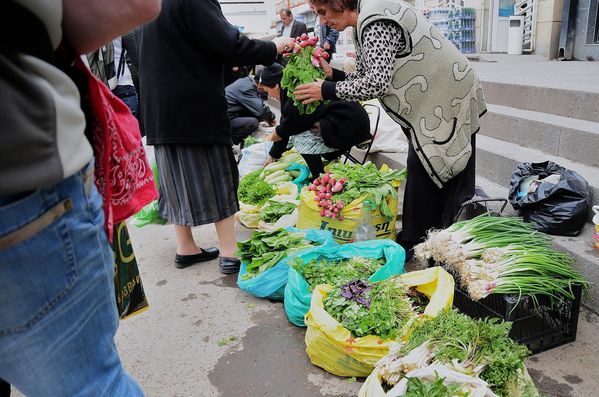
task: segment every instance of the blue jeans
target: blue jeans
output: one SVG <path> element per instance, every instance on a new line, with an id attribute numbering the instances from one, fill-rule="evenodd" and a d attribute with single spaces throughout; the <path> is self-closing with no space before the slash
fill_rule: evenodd
<path id="1" fill-rule="evenodd" d="M 134 117 L 139 118 L 138 111 L 138 97 L 134 86 L 123 86 L 119 85 L 114 88 L 113 93 L 115 95 L 125 103 L 129 108 Z"/>
<path id="2" fill-rule="evenodd" d="M 122 368 L 114 340 L 119 321 L 115 304 L 113 255 L 104 230 L 101 198 L 93 183 L 92 167 L 88 166 L 76 174 L 51 187 L 40 189 L 29 195 L 0 206 L 0 377 L 13 385 L 28 397 L 49 396 L 144 396 L 139 386 Z"/>

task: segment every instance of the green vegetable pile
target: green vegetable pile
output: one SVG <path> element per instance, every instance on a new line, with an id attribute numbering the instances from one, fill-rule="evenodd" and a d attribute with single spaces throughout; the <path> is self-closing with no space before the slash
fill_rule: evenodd
<path id="1" fill-rule="evenodd" d="M 414 305 L 409 288 L 396 277 L 375 283 L 370 283 L 360 280 L 353 280 L 347 284 L 333 288 L 324 299 L 324 307 L 327 312 L 355 336 L 360 337 L 368 335 L 376 335 L 384 339 L 397 339 L 404 334 L 404 329 L 417 315 L 417 310 Z"/>
<path id="2" fill-rule="evenodd" d="M 254 232 L 251 238 L 237 243 L 237 253 L 243 262 L 247 263 L 246 268 L 247 273 L 242 278 L 244 281 L 252 278 L 275 266 L 280 261 L 285 258 L 290 254 L 296 252 L 312 247 L 314 244 L 305 238 L 305 234 L 301 232 L 290 232 L 284 229 L 280 229 L 273 232 Z"/>
<path id="3" fill-rule="evenodd" d="M 401 171 L 391 169 L 384 171 L 379 170 L 374 164 L 368 163 L 363 165 L 357 164 L 349 164 L 333 163 L 329 166 L 328 170 L 334 178 L 338 180 L 344 178 L 347 180 L 341 192 L 333 194 L 333 201 L 341 201 L 347 205 L 359 197 L 366 196 L 364 199 L 370 202 L 372 210 L 379 209 L 382 215 L 389 219 L 394 216 L 387 203 L 387 197 L 390 195 L 394 200 L 397 196 L 397 189 L 392 186 L 392 182 L 404 180 L 407 174 L 405 169 Z"/>
<path id="4" fill-rule="evenodd" d="M 287 90 L 288 97 L 293 100 L 294 104 L 298 109 L 300 114 L 310 114 L 314 112 L 320 104 L 321 100 L 305 105 L 296 99 L 293 93 L 295 89 L 298 85 L 314 82 L 318 79 L 325 79 L 325 74 L 322 68 L 314 66 L 312 60 L 314 55 L 315 47 L 308 45 L 300 51 L 291 55 L 287 64 L 283 72 L 283 76 L 281 82 L 281 88 Z"/>
<path id="5" fill-rule="evenodd" d="M 305 280 L 308 284 L 310 293 L 318 285 L 323 284 L 327 284 L 335 286 L 346 284 L 355 279 L 368 278 L 384 265 L 386 258 L 374 259 L 359 257 L 334 261 L 328 261 L 324 259 L 313 259 L 306 263 L 302 260 L 298 258 L 293 260 L 290 264 Z"/>
<path id="6" fill-rule="evenodd" d="M 468 397 L 470 393 L 461 391 L 461 385 L 453 384 L 444 385 L 444 378 L 438 377 L 435 381 L 422 380 L 418 378 L 408 378 L 408 387 L 404 397 Z"/>
<path id="7" fill-rule="evenodd" d="M 290 214 L 297 208 L 296 204 L 288 202 L 279 202 L 270 200 L 264 205 L 263 205 L 259 212 L 259 216 L 262 221 L 269 223 L 274 223 L 280 219 L 284 215 Z"/>
<path id="8" fill-rule="evenodd" d="M 243 177 L 240 181 L 238 189 L 238 197 L 241 202 L 251 205 L 260 205 L 262 204 L 275 195 L 275 191 L 273 187 L 267 183 L 260 177 L 261 169 L 256 171 L 249 173 Z"/>
<path id="9" fill-rule="evenodd" d="M 500 396 L 506 397 L 510 395 L 509 391 L 517 379 L 523 368 L 524 362 L 529 353 L 526 347 L 515 342 L 507 336 L 512 325 L 507 322 L 502 322 L 497 319 L 485 319 L 475 320 L 454 310 L 446 310 L 435 317 L 414 324 L 407 342 L 394 353 L 397 358 L 407 357 L 413 351 L 424 348 L 429 352 L 429 356 L 433 363 L 437 363 L 452 366 L 462 373 L 474 376 L 479 375 L 480 379 L 486 381 L 491 389 Z M 390 359 L 385 358 L 387 369 L 380 371 L 384 380 L 389 374 L 388 368 L 395 366 Z M 430 363 L 420 362 L 425 366 Z"/>
<path id="10" fill-rule="evenodd" d="M 260 140 L 256 138 L 251 135 L 250 135 L 246 137 L 243 142 L 243 147 L 246 148 L 247 148 L 253 145 L 261 142 Z"/>

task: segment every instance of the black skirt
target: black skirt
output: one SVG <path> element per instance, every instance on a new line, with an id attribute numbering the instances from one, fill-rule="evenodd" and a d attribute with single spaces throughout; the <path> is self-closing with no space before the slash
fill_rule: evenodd
<path id="1" fill-rule="evenodd" d="M 239 210 L 237 195 L 239 175 L 235 158 L 231 147 L 223 144 L 169 144 L 155 146 L 155 155 L 158 168 L 159 180 L 159 213 L 170 222 L 177 225 L 195 226 L 217 222 L 233 215 Z"/>

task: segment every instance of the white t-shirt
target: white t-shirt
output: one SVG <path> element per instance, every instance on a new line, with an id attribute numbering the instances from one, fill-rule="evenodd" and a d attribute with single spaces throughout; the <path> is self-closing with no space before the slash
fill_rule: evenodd
<path id="1" fill-rule="evenodd" d="M 125 59 L 121 61 L 125 64 L 119 66 L 119 62 L 121 59 L 122 49 L 122 40 L 120 37 L 113 40 L 114 50 L 114 62 L 115 68 L 118 75 L 119 69 L 123 70 L 122 74 L 117 76 L 117 85 L 122 86 L 132 86 L 134 85 L 128 65 Z"/>

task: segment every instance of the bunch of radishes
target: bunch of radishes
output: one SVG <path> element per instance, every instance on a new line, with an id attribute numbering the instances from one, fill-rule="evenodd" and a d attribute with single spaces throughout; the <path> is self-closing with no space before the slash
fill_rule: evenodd
<path id="1" fill-rule="evenodd" d="M 322 48 L 316 45 L 318 41 L 318 37 L 313 37 L 311 38 L 305 33 L 296 38 L 296 45 L 293 52 L 296 54 L 299 54 L 303 48 L 310 47 L 315 47 L 313 51 L 311 62 L 315 67 L 320 67 L 320 63 L 319 58 L 321 57 L 325 59 L 325 60 L 329 58 L 329 54 Z"/>
<path id="2" fill-rule="evenodd" d="M 346 204 L 341 200 L 334 201 L 332 196 L 336 193 L 340 193 L 343 189 L 346 182 L 346 178 L 341 178 L 337 181 L 330 173 L 326 173 L 313 181 L 313 183 L 308 186 L 308 191 L 315 191 L 315 201 L 317 202 L 317 206 L 322 208 L 320 213 L 321 217 L 336 218 L 342 221 L 344 218 L 341 211 Z"/>

